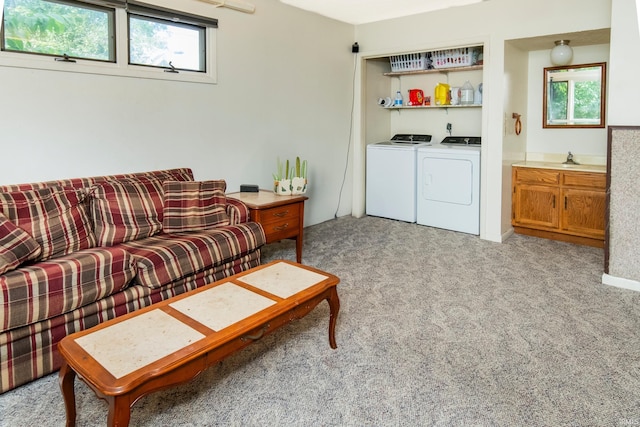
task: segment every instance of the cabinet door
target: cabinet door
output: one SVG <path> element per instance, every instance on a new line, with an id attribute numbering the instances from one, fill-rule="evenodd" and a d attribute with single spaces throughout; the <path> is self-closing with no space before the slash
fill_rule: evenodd
<path id="1" fill-rule="evenodd" d="M 605 229 L 606 202 L 606 194 L 604 191 L 592 190 L 585 190 L 564 188 L 563 191 L 563 211 L 561 225 L 561 230 L 588 237 L 592 237 L 600 239 L 604 239 Z"/>
<path id="2" fill-rule="evenodd" d="M 524 226 L 528 226 L 534 228 L 542 228 L 546 229 L 553 228 L 557 229 L 559 224 L 559 210 L 557 205 L 559 198 L 559 189 L 555 187 L 523 184 L 519 184 L 514 187 L 513 214 L 513 225 Z"/>

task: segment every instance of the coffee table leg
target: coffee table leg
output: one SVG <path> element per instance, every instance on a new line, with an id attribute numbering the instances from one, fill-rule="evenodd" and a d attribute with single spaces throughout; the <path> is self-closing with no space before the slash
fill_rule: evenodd
<path id="1" fill-rule="evenodd" d="M 110 427 L 126 427 L 129 425 L 130 417 L 130 412 L 131 408 L 129 402 L 128 396 L 124 395 L 126 396 L 110 397 L 108 400 L 109 405 L 109 409 L 107 425 Z"/>
<path id="2" fill-rule="evenodd" d="M 74 383 L 76 375 L 75 371 L 69 367 L 70 366 L 64 361 L 59 372 L 59 384 L 62 392 L 65 405 L 66 415 L 66 426 L 71 427 L 75 426 L 76 416 L 75 394 L 74 389 Z"/>
<path id="3" fill-rule="evenodd" d="M 339 300 L 336 287 L 335 286 L 331 288 L 329 297 L 327 298 L 330 308 L 329 338 L 331 348 L 336 350 L 337 346 L 335 336 L 335 330 L 337 318 L 340 306 Z"/>

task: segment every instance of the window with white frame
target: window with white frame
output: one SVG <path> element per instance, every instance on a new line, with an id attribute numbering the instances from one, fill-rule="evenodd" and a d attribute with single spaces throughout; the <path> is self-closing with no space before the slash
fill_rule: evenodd
<path id="1" fill-rule="evenodd" d="M 134 1 L 108 0 L 5 0 L 4 13 L 0 35 L 0 65 L 15 66 L 140 77 L 192 81 L 215 82 L 214 57 L 216 19 L 187 14 Z"/>
<path id="2" fill-rule="evenodd" d="M 151 66 L 202 72 L 206 71 L 205 56 L 206 47 L 205 38 L 205 28 L 195 25 L 174 23 L 170 21 L 139 15 L 129 14 L 129 63 L 138 65 Z"/>
<path id="3" fill-rule="evenodd" d="M 114 10 L 91 5 L 35 0 L 6 0 L 2 36 L 2 50 L 15 52 L 77 58 L 115 62 L 115 46 L 114 42 L 115 28 Z"/>
<path id="4" fill-rule="evenodd" d="M 548 96 L 547 121 L 553 124 L 575 124 L 592 125 L 601 122 L 601 69 L 597 67 L 586 67 L 582 68 L 572 68 L 555 72 L 548 82 Z"/>

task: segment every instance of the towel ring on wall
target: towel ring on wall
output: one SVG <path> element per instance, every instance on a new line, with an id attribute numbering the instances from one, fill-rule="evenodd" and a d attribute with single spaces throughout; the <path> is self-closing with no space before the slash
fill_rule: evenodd
<path id="1" fill-rule="evenodd" d="M 521 115 L 516 113 L 512 113 L 512 118 L 516 120 L 515 123 L 515 131 L 516 135 L 520 135 L 522 128 Z"/>

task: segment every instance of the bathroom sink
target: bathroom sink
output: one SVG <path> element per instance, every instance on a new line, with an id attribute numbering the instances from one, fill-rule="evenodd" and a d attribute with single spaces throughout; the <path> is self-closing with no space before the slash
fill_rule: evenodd
<path id="1" fill-rule="evenodd" d="M 555 169 L 566 168 L 570 169 L 571 168 L 578 168 L 582 165 L 574 164 L 566 164 L 559 162 L 541 162 L 536 164 L 538 165 L 545 168 L 550 168 Z"/>
<path id="2" fill-rule="evenodd" d="M 593 172 L 597 172 L 606 173 L 606 165 L 586 164 L 566 164 L 561 162 L 545 161 L 526 161 L 519 164 L 515 164 L 515 166 L 521 166 L 537 168 L 541 168 L 563 170 L 571 170 Z"/>

